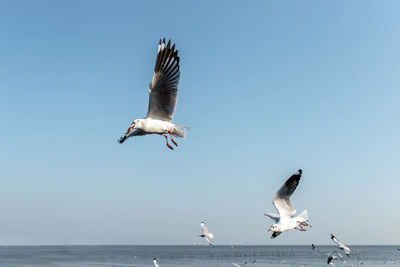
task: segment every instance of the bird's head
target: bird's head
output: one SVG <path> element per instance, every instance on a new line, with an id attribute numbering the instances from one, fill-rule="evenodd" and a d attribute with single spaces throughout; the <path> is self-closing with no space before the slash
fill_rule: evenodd
<path id="1" fill-rule="evenodd" d="M 279 232 L 279 226 L 276 224 L 272 225 L 268 230 L 268 233 L 270 231 Z"/>
<path id="2" fill-rule="evenodd" d="M 135 129 L 139 128 L 141 123 L 139 119 L 137 119 L 133 121 L 130 126 L 127 130 L 125 134 L 125 136 L 127 136 Z"/>

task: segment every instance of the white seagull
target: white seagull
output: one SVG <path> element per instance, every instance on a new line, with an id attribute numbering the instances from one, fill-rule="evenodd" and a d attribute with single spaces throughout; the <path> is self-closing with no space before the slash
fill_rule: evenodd
<path id="1" fill-rule="evenodd" d="M 201 224 L 202 234 L 197 235 L 204 238 L 205 238 L 205 239 L 212 248 L 213 246 L 212 242 L 211 244 L 211 239 L 215 238 L 213 237 L 215 236 L 211 233 L 209 231 L 204 222 L 201 222 Z"/>
<path id="2" fill-rule="evenodd" d="M 237 267 L 241 267 L 247 264 L 247 262 L 246 262 L 242 264 L 230 263 L 233 265 Z"/>
<path id="3" fill-rule="evenodd" d="M 331 235 L 331 239 L 337 244 L 339 249 L 344 250 L 344 251 L 347 256 L 351 256 L 351 252 L 350 248 L 345 245 L 338 240 L 332 233 Z"/>
<path id="4" fill-rule="evenodd" d="M 273 231 L 271 238 L 274 238 L 281 234 L 282 232 L 294 229 L 301 231 L 306 231 L 302 226 L 310 226 L 307 224 L 308 218 L 308 213 L 306 209 L 299 215 L 295 217 L 296 211 L 291 204 L 290 199 L 291 196 L 297 187 L 301 177 L 302 171 L 300 168 L 297 173 L 293 174 L 284 184 L 278 191 L 273 201 L 273 204 L 277 210 L 279 214 L 265 213 L 264 215 L 269 217 L 276 222 L 267 231 Z M 301 228 L 296 228 L 299 226 Z"/>
<path id="5" fill-rule="evenodd" d="M 156 260 L 156 256 L 155 258 L 154 256 L 153 261 L 155 267 L 160 267 L 157 262 Z"/>
<path id="6" fill-rule="evenodd" d="M 171 123 L 177 102 L 178 84 L 180 76 L 180 71 L 178 51 L 175 51 L 175 43 L 171 48 L 171 39 L 166 46 L 165 39 L 159 41 L 157 56 L 153 76 L 149 88 L 149 99 L 148 112 L 146 118 L 141 119 L 137 119 L 133 121 L 123 137 L 120 138 L 118 142 L 122 143 L 128 138 L 135 136 L 140 136 L 150 134 L 158 134 L 165 137 L 167 146 L 172 150 L 174 149 L 168 142 L 168 135 L 170 135 L 171 140 L 174 145 L 179 146 L 173 138 L 173 136 L 184 138 L 186 134 L 184 129 L 189 129 L 188 127 L 180 126 Z"/>

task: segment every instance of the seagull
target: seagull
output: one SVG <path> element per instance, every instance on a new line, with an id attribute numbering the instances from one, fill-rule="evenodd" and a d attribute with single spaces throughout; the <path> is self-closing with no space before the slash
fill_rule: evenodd
<path id="1" fill-rule="evenodd" d="M 312 244 L 312 250 L 316 251 L 317 253 L 318 251 L 318 250 L 314 244 Z"/>
<path id="2" fill-rule="evenodd" d="M 337 244 L 339 249 L 344 250 L 344 251 L 347 256 L 351 256 L 351 252 L 350 248 L 346 246 L 342 243 L 332 234 L 331 235 L 331 239 Z"/>
<path id="3" fill-rule="evenodd" d="M 156 260 L 156 256 L 155 258 L 154 256 L 153 261 L 155 267 L 160 267 L 157 262 Z"/>
<path id="4" fill-rule="evenodd" d="M 171 46 L 171 39 L 166 46 L 165 37 L 159 44 L 153 76 L 149 88 L 149 99 L 148 112 L 146 117 L 142 119 L 137 119 L 133 121 L 123 137 L 120 138 L 118 142 L 122 143 L 128 138 L 135 136 L 140 136 L 150 134 L 158 134 L 165 137 L 167 147 L 173 150 L 173 148 L 168 141 L 168 134 L 170 137 L 172 142 L 176 147 L 178 145 L 172 136 L 184 138 L 186 134 L 185 131 L 189 127 L 179 126 L 172 123 L 173 116 L 177 101 L 178 85 L 180 75 L 180 71 L 178 51 L 175 51 L 175 44 Z"/>
<path id="5" fill-rule="evenodd" d="M 337 259 L 337 256 L 330 256 L 327 261 L 327 264 L 334 266 L 335 266 L 333 262 L 332 261 Z"/>
<path id="6" fill-rule="evenodd" d="M 247 264 L 247 262 L 246 262 L 242 264 L 230 263 L 233 265 L 237 267 L 241 267 Z"/>
<path id="7" fill-rule="evenodd" d="M 204 238 L 205 238 L 208 243 L 212 248 L 213 246 L 212 242 L 211 244 L 211 239 L 215 238 L 214 237 L 212 233 L 209 233 L 209 231 L 204 222 L 201 222 L 201 224 L 202 234 L 197 235 Z"/>
<path id="8" fill-rule="evenodd" d="M 273 204 L 277 210 L 279 214 L 265 213 L 264 215 L 269 217 L 276 222 L 267 230 L 273 232 L 271 239 L 275 238 L 283 232 L 294 229 L 301 231 L 306 231 L 302 226 L 309 226 L 308 222 L 308 213 L 306 209 L 299 215 L 295 217 L 296 211 L 292 206 L 290 201 L 290 197 L 294 192 L 298 185 L 301 177 L 302 171 L 300 168 L 296 173 L 291 176 L 278 191 L 273 201 Z"/>

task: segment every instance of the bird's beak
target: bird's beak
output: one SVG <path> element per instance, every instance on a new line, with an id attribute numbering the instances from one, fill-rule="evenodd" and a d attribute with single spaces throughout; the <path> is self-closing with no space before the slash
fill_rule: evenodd
<path id="1" fill-rule="evenodd" d="M 127 129 L 127 133 L 126 131 L 125 136 L 127 136 L 133 131 L 135 124 L 134 123 Z"/>
<path id="2" fill-rule="evenodd" d="M 272 231 L 270 227 L 268 230 L 268 232 Z"/>

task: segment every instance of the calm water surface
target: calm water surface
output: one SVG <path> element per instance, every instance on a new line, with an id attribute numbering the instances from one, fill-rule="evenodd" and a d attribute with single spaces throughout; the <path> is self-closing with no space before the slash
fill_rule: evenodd
<path id="1" fill-rule="evenodd" d="M 153 266 L 152 257 L 157 257 L 160 267 L 167 266 L 206 266 L 210 267 L 231 266 L 231 262 L 240 263 L 248 262 L 247 266 L 269 266 L 326 266 L 327 253 L 334 250 L 335 246 L 319 246 L 320 253 L 311 250 L 311 246 L 217 246 L 213 248 L 205 246 L 1 246 L 0 251 L 0 267 L 14 267 L 18 266 L 25 267 L 41 266 L 46 267 L 52 266 L 59 267 L 107 266 L 114 267 Z M 396 250 L 398 246 L 351 246 L 354 256 L 350 258 L 343 255 L 346 263 L 338 260 L 334 262 L 336 266 L 400 266 L 400 251 Z"/>

